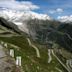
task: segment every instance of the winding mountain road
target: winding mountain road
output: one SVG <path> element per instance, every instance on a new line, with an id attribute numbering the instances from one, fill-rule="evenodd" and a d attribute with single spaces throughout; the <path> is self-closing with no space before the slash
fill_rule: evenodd
<path id="1" fill-rule="evenodd" d="M 40 57 L 40 53 L 39 50 L 36 46 L 32 44 L 29 38 L 27 38 L 27 40 L 30 46 L 34 48 L 36 51 L 37 57 L 41 58 Z"/>
<path id="2" fill-rule="evenodd" d="M 72 72 L 68 69 L 70 68 L 67 68 L 67 66 L 63 64 L 61 60 L 56 56 L 53 50 L 52 51 L 53 56 L 59 61 L 59 62 L 68 72 Z"/>
<path id="3" fill-rule="evenodd" d="M 51 49 L 48 49 L 48 55 L 49 59 L 48 57 L 48 62 L 49 64 L 52 60 L 51 53 Z"/>
<path id="4" fill-rule="evenodd" d="M 68 37 L 71 41 L 72 39 L 72 37 L 67 33 L 65 33 Z"/>
<path id="5" fill-rule="evenodd" d="M 72 71 L 72 69 L 70 65 L 70 60 L 67 60 L 66 63 L 67 66 L 70 71 Z"/>
<path id="6" fill-rule="evenodd" d="M 60 72 L 64 72 L 62 70 L 56 67 L 55 69 Z"/>

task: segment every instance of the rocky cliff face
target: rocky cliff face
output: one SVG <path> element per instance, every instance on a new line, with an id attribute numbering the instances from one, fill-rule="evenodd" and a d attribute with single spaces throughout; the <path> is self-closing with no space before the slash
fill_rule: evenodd
<path id="1" fill-rule="evenodd" d="M 72 42 L 72 33 L 71 28 L 72 30 L 72 24 L 70 23 L 63 23 L 55 21 L 51 21 L 47 20 L 43 21 L 45 20 L 39 20 L 35 19 L 37 20 L 32 20 L 28 22 L 28 27 L 30 35 L 33 39 L 34 40 L 41 44 L 43 44 L 47 45 L 49 43 L 54 44 L 52 43 L 56 43 L 70 51 L 72 51 L 72 47 L 71 49 L 72 46 L 71 44 Z"/>

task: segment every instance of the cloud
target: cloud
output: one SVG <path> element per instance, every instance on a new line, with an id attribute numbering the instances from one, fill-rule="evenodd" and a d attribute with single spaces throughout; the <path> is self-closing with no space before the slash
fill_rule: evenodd
<path id="1" fill-rule="evenodd" d="M 28 1 L 21 1 L 21 2 L 13 0 L 2 0 L 4 1 L 0 1 L 0 17 L 3 17 L 8 20 L 12 21 L 21 22 L 24 20 L 22 19 L 29 19 L 30 18 L 35 19 L 33 18 L 42 19 L 44 20 L 49 19 L 50 20 L 51 19 L 50 16 L 46 15 L 48 14 L 43 14 L 35 12 L 32 10 L 39 9 L 39 6 L 33 4 L 32 2 Z M 21 20 L 22 21 L 20 21 L 20 20 Z"/>
<path id="2" fill-rule="evenodd" d="M 47 20 L 45 19 L 51 20 L 51 17 L 46 14 L 43 14 L 32 11 L 24 11 L 26 12 L 22 11 L 16 11 L 7 9 L 3 9 L 5 10 L 0 11 L 0 17 L 4 17 L 5 19 L 9 19 L 11 21 L 23 21 L 25 19 L 29 19 L 29 18 L 33 19 L 37 18 L 38 19 Z"/>
<path id="3" fill-rule="evenodd" d="M 32 2 L 28 1 L 21 1 L 21 2 L 13 0 L 1 0 L 0 3 L 0 7 L 7 8 L 15 10 L 32 10 L 39 9 L 39 6 L 33 4 Z"/>
<path id="4" fill-rule="evenodd" d="M 64 10 L 60 8 L 56 8 L 58 9 L 50 10 L 49 11 L 50 14 L 59 13 L 59 14 L 63 12 Z"/>
<path id="5" fill-rule="evenodd" d="M 56 10 L 56 11 L 61 13 L 62 11 L 63 13 L 63 9 L 59 8 L 57 9 Z"/>
<path id="6" fill-rule="evenodd" d="M 57 19 L 62 22 L 72 22 L 72 15 L 68 15 L 70 16 L 58 16 L 58 18 Z"/>

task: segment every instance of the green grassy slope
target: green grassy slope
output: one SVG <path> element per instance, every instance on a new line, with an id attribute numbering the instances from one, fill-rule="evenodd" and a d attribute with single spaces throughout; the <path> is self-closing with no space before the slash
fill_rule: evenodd
<path id="1" fill-rule="evenodd" d="M 16 45 L 20 47 L 20 48 L 18 51 L 16 48 L 10 47 L 8 44 L 8 49 L 10 49 L 10 48 L 15 50 L 15 58 L 17 56 L 21 56 L 22 58 L 22 67 L 25 72 L 59 72 L 54 68 L 57 67 L 63 71 L 64 72 L 66 72 L 64 68 L 62 66 L 53 55 L 52 57 L 53 59 L 51 63 L 49 65 L 47 62 L 48 57 L 47 53 L 47 49 L 45 48 L 39 48 L 41 56 L 42 57 L 38 58 L 36 57 L 36 53 L 34 49 L 35 48 L 30 47 L 27 41 L 25 36 L 15 36 L 11 37 L 0 37 L 0 40 L 5 41 L 3 42 L 10 43 Z"/>

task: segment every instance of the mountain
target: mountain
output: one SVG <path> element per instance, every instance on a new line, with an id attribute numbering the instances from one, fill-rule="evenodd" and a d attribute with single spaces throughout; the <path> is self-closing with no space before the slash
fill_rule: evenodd
<path id="1" fill-rule="evenodd" d="M 61 46 L 66 48 L 67 50 L 72 51 L 71 46 L 72 48 L 71 43 L 72 40 L 70 38 L 72 37 L 72 33 L 71 30 L 72 26 L 71 23 L 66 23 L 60 22 L 53 20 L 45 20 L 33 19 L 25 20 L 24 19 L 23 24 L 19 25 L 15 25 L 16 23 L 20 23 L 19 22 L 15 22 L 13 23 L 10 21 L 7 22 L 5 19 L 1 18 L 0 21 L 3 22 L 4 25 L 13 30 L 16 32 L 21 33 L 23 32 L 28 34 L 34 41 L 36 41 L 41 44 L 45 44 L 45 45 L 49 43 L 50 42 L 55 42 L 59 44 Z"/>
<path id="2" fill-rule="evenodd" d="M 51 72 L 53 71 L 57 72 L 57 69 L 54 67 L 60 67 L 60 69 L 64 72 L 68 71 L 63 67 L 62 66 L 55 57 L 54 54 L 50 51 L 52 51 L 54 52 L 54 50 L 47 49 L 49 48 L 44 45 L 42 45 L 38 43 L 34 42 L 31 36 L 32 35 L 29 35 L 21 34 L 21 32 L 15 24 L 10 22 L 3 18 L 0 18 L 0 45 L 2 44 L 2 45 L 4 49 L 3 49 L 7 55 L 7 56 L 4 63 L 3 62 L 2 60 L 2 64 L 3 63 L 0 70 L 2 71 L 5 70 L 8 72 L 13 71 L 11 72 L 16 72 L 20 71 L 18 72 L 24 72 L 22 71 L 29 72 L 27 71 L 32 72 L 37 72 L 35 71 L 40 72 L 49 72 L 47 71 Z M 17 67 L 19 66 L 15 64 L 16 59 L 18 56 L 21 57 L 21 66 Z M 10 50 L 14 50 L 14 57 L 11 57 L 10 54 Z M 8 65 L 10 62 L 12 65 L 12 60 L 14 60 L 14 64 L 13 65 L 15 66 L 11 67 L 9 64 L 9 67 L 6 63 L 7 61 Z M 44 26 L 39 28 L 43 28 L 45 27 L 46 29 L 46 25 L 42 25 Z M 52 60 L 50 60 L 50 58 L 49 54 L 52 55 L 51 56 Z M 32 28 L 29 27 L 28 27 L 31 32 Z M 38 21 L 35 22 L 34 19 L 33 21 L 29 20 L 32 22 L 34 21 L 35 23 Z M 53 25 L 53 28 L 56 28 L 56 26 L 54 27 Z M 32 26 L 31 24 L 31 27 L 34 26 L 33 24 Z M 0 46 L 0 51 L 1 51 L 1 47 Z M 43 22 L 42 20 L 40 23 Z M 3 67 L 7 66 L 6 67 L 6 68 Z M 37 26 L 36 24 L 35 25 L 35 26 Z M 4 46 L 7 45 L 6 47 Z M 8 59 L 10 58 L 11 60 Z M 36 27 L 33 28 L 34 29 Z M 64 59 L 63 57 L 62 59 Z M 0 62 L 1 64 L 1 60 Z M 50 52 L 51 52 L 51 54 L 50 53 Z"/>
<path id="3" fill-rule="evenodd" d="M 17 27 L 22 31 L 26 32 L 28 35 L 29 31 L 27 27 L 27 24 L 28 20 L 34 19 L 45 20 L 52 20 L 52 18 L 46 14 L 42 14 L 36 13 L 32 11 L 26 11 L 22 12 L 20 11 L 16 11 L 4 8 L 0 8 L 1 12 L 0 10 L 0 17 L 2 17 L 11 22 L 19 26 Z"/>
<path id="4" fill-rule="evenodd" d="M 59 26 L 58 31 L 59 31 L 63 33 L 61 38 L 61 42 L 60 43 L 58 39 L 57 42 L 59 42 L 61 45 L 62 46 L 66 48 L 68 50 L 72 52 L 72 43 L 71 45 L 72 41 L 72 33 L 71 28 L 72 30 L 72 24 L 71 23 L 67 23 L 63 25 L 62 24 Z"/>
<path id="5" fill-rule="evenodd" d="M 68 23 L 59 22 L 54 20 L 45 20 L 35 19 L 31 19 L 23 21 L 23 24 L 19 25 L 14 24 L 14 22 L 8 20 L 1 17 L 0 18 L 0 41 L 8 45 L 8 47 L 6 48 L 9 54 L 10 49 L 13 49 L 15 53 L 15 55 L 14 59 L 16 59 L 17 56 L 21 56 L 22 58 L 21 68 L 19 67 L 20 70 L 22 71 L 22 70 L 26 72 L 30 71 L 31 72 L 36 72 L 34 71 L 43 72 L 49 72 L 47 71 L 51 72 L 53 71 L 57 72 L 59 71 L 55 68 L 57 67 L 64 72 L 68 72 L 66 64 L 66 60 L 68 60 L 72 58 L 72 44 L 71 46 L 72 40 L 72 34 L 71 30 L 72 28 L 72 24 Z M 59 62 L 61 61 L 64 65 L 64 66 Z M 66 68 L 64 67 L 65 65 L 66 67 Z M 18 23 L 20 22 L 15 22 Z M 16 67 L 15 70 L 17 69 Z M 28 33 L 26 32 L 28 31 Z M 13 72 L 15 72 L 14 70 Z M 27 31 L 26 30 L 27 28 Z"/>
<path id="6" fill-rule="evenodd" d="M 4 18 L 0 18 L 0 24 L 8 28 L 9 29 L 10 29 L 16 32 L 16 33 L 23 34 L 25 33 L 29 35 L 28 36 L 32 38 L 34 42 L 35 41 L 36 41 L 40 44 L 42 44 L 46 45 L 50 43 L 53 45 L 54 42 L 65 48 L 70 51 L 72 51 L 71 46 L 72 48 L 71 44 L 72 40 L 72 34 L 71 30 L 72 26 L 71 23 L 66 23 L 60 22 L 53 20 L 43 20 L 35 19 L 25 20 L 22 25 L 16 25 L 10 21 L 5 20 Z"/>
<path id="7" fill-rule="evenodd" d="M 71 46 L 72 40 L 72 33 L 71 28 L 72 30 L 72 24 L 70 23 L 65 23 L 52 20 L 54 21 L 45 20 L 41 20 L 35 19 L 34 20 L 30 20 L 28 23 L 28 27 L 30 35 L 34 41 L 38 41 L 36 42 L 38 43 L 46 45 L 50 44 L 54 45 L 52 44 L 56 43 L 63 47 L 69 51 L 72 52 L 72 44 Z"/>

